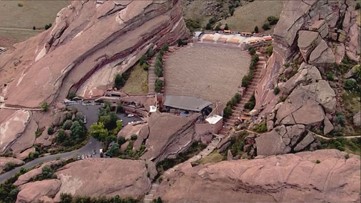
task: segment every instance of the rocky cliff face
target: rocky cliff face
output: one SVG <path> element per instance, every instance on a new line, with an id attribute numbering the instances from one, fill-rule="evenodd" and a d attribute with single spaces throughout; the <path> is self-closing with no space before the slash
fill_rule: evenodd
<path id="1" fill-rule="evenodd" d="M 151 47 L 174 42 L 188 33 L 184 23 L 179 0 L 144 1 L 128 0 L 125 1 L 75 1 L 70 5 L 60 11 L 52 28 L 37 36 L 22 43 L 16 45 L 16 49 L 0 55 L 1 74 L 5 77 L 0 79 L 1 91 L 1 96 L 5 96 L 5 102 L 7 106 L 38 107 L 41 102 L 45 101 L 50 103 L 57 99 L 64 99 L 71 90 L 86 98 L 101 95 L 106 88 L 113 81 L 115 73 L 122 73 L 130 67 Z"/>
<path id="2" fill-rule="evenodd" d="M 360 198 L 359 194 L 360 188 L 360 161 L 359 157 L 355 156 L 345 159 L 345 154 L 336 150 L 322 150 L 314 152 L 306 152 L 262 158 L 257 158 L 253 160 L 244 160 L 224 161 L 216 164 L 202 165 L 195 167 L 184 167 L 175 175 L 164 178 L 157 190 L 155 196 L 160 196 L 166 202 L 275 202 L 359 202 Z"/>
<path id="3" fill-rule="evenodd" d="M 360 58 L 360 41 L 359 37 L 360 27 L 359 13 L 355 8 L 355 1 L 347 0 L 330 1 L 326 0 L 303 0 L 301 1 L 285 1 L 283 10 L 279 21 L 274 31 L 273 53 L 262 72 L 263 78 L 257 88 L 256 93 L 256 109 L 260 110 L 270 132 L 256 140 L 259 147 L 258 154 L 278 154 L 301 150 L 309 146 L 314 140 L 308 130 L 316 126 L 321 129 L 325 135 L 333 130 L 332 120 L 335 116 L 336 108 L 340 102 L 334 89 L 330 85 L 326 78 L 326 72 L 337 71 L 334 64 L 340 64 L 345 57 L 352 61 L 358 62 Z M 272 135 L 275 148 L 265 145 L 265 143 L 271 145 L 266 135 Z M 273 90 L 277 87 L 281 90 L 281 94 L 275 95 Z M 300 129 L 296 133 L 293 129 Z"/>

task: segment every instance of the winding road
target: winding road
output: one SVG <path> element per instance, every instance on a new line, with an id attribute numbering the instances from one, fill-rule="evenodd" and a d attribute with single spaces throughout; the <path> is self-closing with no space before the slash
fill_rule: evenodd
<path id="1" fill-rule="evenodd" d="M 87 144 L 81 148 L 70 152 L 61 153 L 57 154 L 44 156 L 33 160 L 21 166 L 19 166 L 15 168 L 14 169 L 0 175 L 0 183 L 4 182 L 15 175 L 19 172 L 20 172 L 21 168 L 30 169 L 34 167 L 43 163 L 59 159 L 62 159 L 75 158 L 79 155 L 86 154 L 91 154 L 95 149 L 98 153 L 101 147 L 101 143 L 92 137 L 91 136 Z"/>

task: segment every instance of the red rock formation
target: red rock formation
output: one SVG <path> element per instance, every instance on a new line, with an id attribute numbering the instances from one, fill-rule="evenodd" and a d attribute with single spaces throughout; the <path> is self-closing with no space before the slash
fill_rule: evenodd
<path id="1" fill-rule="evenodd" d="M 53 28 L 35 37 L 16 46 L 18 49 L 0 56 L 0 67 L 15 63 L 15 60 L 20 60 L 17 64 L 17 74 L 8 87 L 5 95 L 7 99 L 4 103 L 8 106 L 38 107 L 41 102 L 45 101 L 50 103 L 57 99 L 61 100 L 66 97 L 69 91 L 77 91 L 81 86 L 80 96 L 90 97 L 98 91 L 104 91 L 113 80 L 115 74 L 123 72 L 133 65 L 148 48 L 154 45 L 159 46 L 165 43 L 172 43 L 188 33 L 183 20 L 179 0 L 167 1 L 142 1 L 130 0 L 128 1 L 107 1 L 100 3 L 93 1 L 75 1 L 70 5 L 60 11 L 54 24 Z M 11 80 L 10 75 L 6 81 L 0 80 L 0 85 Z"/>

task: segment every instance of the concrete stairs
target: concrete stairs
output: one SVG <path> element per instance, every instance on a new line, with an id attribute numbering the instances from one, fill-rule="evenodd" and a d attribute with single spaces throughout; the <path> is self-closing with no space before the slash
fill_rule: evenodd
<path id="1" fill-rule="evenodd" d="M 229 119 L 228 118 L 224 124 L 224 126 L 220 132 L 221 135 L 226 136 L 227 136 L 230 131 L 235 125 L 238 120 L 237 118 L 243 115 L 244 105 L 250 100 L 253 95 L 258 84 L 261 78 L 261 71 L 264 66 L 265 66 L 266 62 L 266 57 L 261 54 L 259 51 L 255 53 L 259 56 L 259 60 L 257 64 L 254 72 L 254 76 L 251 82 L 247 88 L 243 95 L 241 95 L 241 100 L 232 110 L 232 115 Z"/>
<path id="2" fill-rule="evenodd" d="M 157 77 L 154 72 L 155 66 L 154 68 L 155 62 L 155 55 L 150 61 L 148 72 L 148 95 L 154 95 L 155 93 L 155 82 L 157 78 Z"/>

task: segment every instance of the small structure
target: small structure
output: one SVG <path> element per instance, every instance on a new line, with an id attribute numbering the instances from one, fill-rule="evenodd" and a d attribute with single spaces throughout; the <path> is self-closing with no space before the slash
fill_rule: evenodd
<path id="1" fill-rule="evenodd" d="M 203 123 L 196 123 L 195 128 L 197 136 L 198 135 L 202 135 L 211 133 L 212 134 L 217 134 L 223 127 L 223 117 L 218 115 L 214 115 L 207 117 Z"/>
<path id="2" fill-rule="evenodd" d="M 186 96 L 172 96 L 168 95 L 170 96 L 165 96 L 165 100 L 163 105 L 167 110 L 174 109 L 189 111 L 195 112 L 199 112 L 203 113 L 206 108 L 212 105 L 212 103 L 199 98 Z"/>

